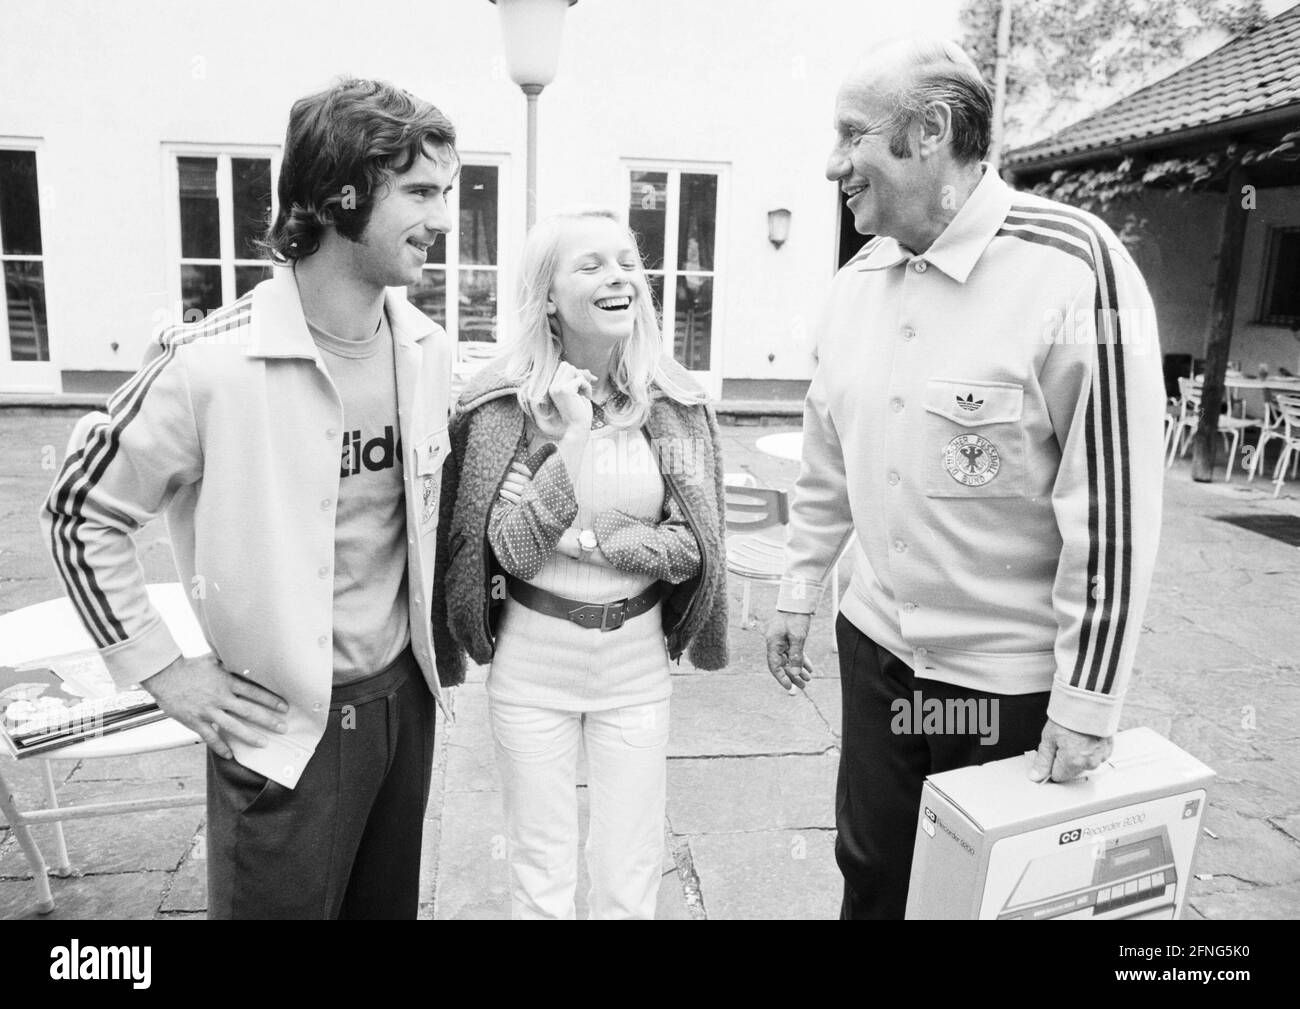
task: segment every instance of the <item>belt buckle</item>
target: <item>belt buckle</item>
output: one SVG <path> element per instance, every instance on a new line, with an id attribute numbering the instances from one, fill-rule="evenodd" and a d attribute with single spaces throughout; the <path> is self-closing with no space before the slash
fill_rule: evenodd
<path id="1" fill-rule="evenodd" d="M 625 611 L 628 599 L 627 598 L 603 604 L 600 630 L 603 632 L 620 628 L 623 624 L 625 619 Z M 611 611 L 616 622 L 611 622 Z"/>

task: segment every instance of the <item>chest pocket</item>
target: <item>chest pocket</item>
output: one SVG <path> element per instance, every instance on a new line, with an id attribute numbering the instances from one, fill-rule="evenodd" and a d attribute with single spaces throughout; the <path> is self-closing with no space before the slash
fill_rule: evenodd
<path id="1" fill-rule="evenodd" d="M 416 511 L 421 536 L 437 526 L 442 474 L 442 468 L 450 453 L 450 442 L 447 428 L 442 428 L 417 443 L 412 450 L 411 470 L 414 475 L 416 495 Z"/>
<path id="2" fill-rule="evenodd" d="M 1022 420 L 1024 388 L 1018 384 L 964 381 L 959 379 L 937 379 L 927 382 L 925 399 L 924 472 L 923 485 L 927 496 L 939 498 L 1002 497 L 1023 497 L 1025 485 L 1025 437 Z"/>

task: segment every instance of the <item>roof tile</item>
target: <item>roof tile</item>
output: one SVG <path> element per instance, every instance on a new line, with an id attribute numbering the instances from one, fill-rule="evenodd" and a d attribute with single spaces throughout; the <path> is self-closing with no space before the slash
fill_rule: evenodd
<path id="1" fill-rule="evenodd" d="M 1300 102 L 1300 4 L 1274 17 L 1252 33 L 1234 39 L 1195 62 L 1040 141 L 1013 150 L 1005 157 L 1008 164 L 1026 167 L 1062 156 L 1110 146 L 1119 142 L 1146 139 L 1193 126 L 1239 118 Z"/>

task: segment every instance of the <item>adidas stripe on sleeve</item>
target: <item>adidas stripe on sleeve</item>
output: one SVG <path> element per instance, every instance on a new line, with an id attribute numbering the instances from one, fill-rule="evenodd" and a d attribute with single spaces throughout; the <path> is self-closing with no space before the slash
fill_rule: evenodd
<path id="1" fill-rule="evenodd" d="M 999 233 L 1061 252 L 1087 265 L 1092 279 L 1070 310 L 1040 378 L 1052 411 L 1062 457 L 1053 497 L 1063 544 L 1053 596 L 1059 625 L 1056 653 L 1057 677 L 1049 715 L 1066 727 L 1096 735 L 1113 734 L 1132 665 L 1151 578 L 1159 529 L 1163 471 L 1161 445 L 1163 383 L 1153 307 L 1139 272 L 1111 234 L 1086 214 L 1058 205 L 1015 204 Z"/>
<path id="2" fill-rule="evenodd" d="M 201 456 L 184 363 L 180 358 L 184 344 L 198 334 L 172 331 L 151 346 L 144 366 L 109 399 L 107 413 L 90 414 L 77 424 L 69 443 L 67 456 L 42 509 L 41 520 L 46 544 L 76 612 L 119 685 L 136 684 L 176 660 L 182 653 L 149 600 L 131 534 L 160 513 L 180 487 L 200 479 Z"/>

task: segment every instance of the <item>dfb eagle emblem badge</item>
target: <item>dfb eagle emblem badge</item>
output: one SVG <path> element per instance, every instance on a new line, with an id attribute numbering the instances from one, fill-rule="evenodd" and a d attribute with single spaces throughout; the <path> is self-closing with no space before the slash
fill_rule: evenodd
<path id="1" fill-rule="evenodd" d="M 1000 451 L 987 439 L 977 434 L 963 434 L 951 439 L 945 447 L 943 453 L 944 466 L 949 475 L 957 482 L 969 487 L 981 487 L 991 482 L 998 474 L 1001 464 Z"/>

